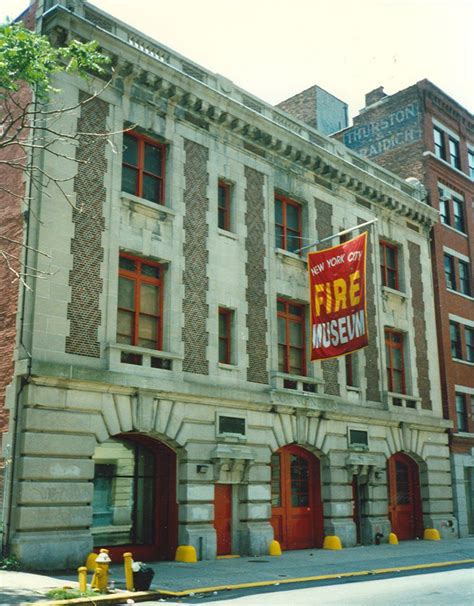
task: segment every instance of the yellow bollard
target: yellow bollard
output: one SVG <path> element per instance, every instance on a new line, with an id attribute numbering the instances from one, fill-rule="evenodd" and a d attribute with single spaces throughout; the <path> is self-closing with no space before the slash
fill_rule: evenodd
<path id="1" fill-rule="evenodd" d="M 272 540 L 269 547 L 269 555 L 272 556 L 281 556 L 282 553 L 280 544 L 277 540 Z"/>
<path id="2" fill-rule="evenodd" d="M 123 554 L 124 562 L 124 570 L 126 586 L 127 591 L 134 591 L 134 586 L 132 566 L 132 552 L 127 552 Z"/>
<path id="3" fill-rule="evenodd" d="M 423 535 L 424 540 L 428 540 L 435 541 L 440 540 L 440 534 L 438 530 L 434 528 L 427 528 L 425 529 L 424 530 L 424 537 Z"/>
<path id="4" fill-rule="evenodd" d="M 87 588 L 87 567 L 83 566 L 78 568 L 78 573 L 79 591 L 82 592 L 86 592 Z"/>
<path id="5" fill-rule="evenodd" d="M 390 532 L 389 535 L 389 544 L 392 545 L 398 545 L 398 538 L 396 534 L 392 532 Z"/>
<path id="6" fill-rule="evenodd" d="M 175 561 L 180 562 L 194 563 L 197 562 L 197 557 L 195 548 L 191 545 L 181 545 L 177 547 L 175 555 Z"/>
<path id="7" fill-rule="evenodd" d="M 329 536 L 325 536 L 323 544 L 323 549 L 334 550 L 340 550 L 342 549 L 342 545 L 340 539 L 337 535 L 327 535 Z"/>

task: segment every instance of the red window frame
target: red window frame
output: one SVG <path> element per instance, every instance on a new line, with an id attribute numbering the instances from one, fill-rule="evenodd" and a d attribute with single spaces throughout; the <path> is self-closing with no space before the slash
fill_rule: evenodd
<path id="1" fill-rule="evenodd" d="M 275 237 L 276 247 L 285 250 L 292 252 L 300 248 L 301 247 L 302 231 L 302 209 L 301 204 L 280 195 L 275 195 L 275 226 L 276 232 Z M 292 207 L 297 210 L 298 224 L 297 228 L 289 227 L 287 219 L 288 207 Z M 281 222 L 278 222 L 277 217 L 277 208 L 281 203 Z M 279 229 L 282 230 L 280 234 L 277 233 Z"/>
<path id="2" fill-rule="evenodd" d="M 228 183 L 222 180 L 218 180 L 218 227 L 227 231 L 230 231 L 231 227 L 231 192 L 232 186 Z"/>
<path id="3" fill-rule="evenodd" d="M 135 131 L 127 131 L 124 135 L 124 142 L 127 135 L 137 140 L 137 165 L 127 163 L 122 158 L 122 167 L 128 167 L 137 171 L 135 189 L 134 195 L 138 197 L 143 197 L 143 176 L 147 175 L 155 179 L 159 182 L 159 199 L 154 201 L 159 204 L 164 204 L 165 169 L 166 146 L 147 136 Z M 161 154 L 160 175 L 151 173 L 145 169 L 145 145 L 149 145 L 158 148 Z"/>
<path id="4" fill-rule="evenodd" d="M 398 331 L 386 327 L 385 332 L 386 366 L 388 385 L 388 390 L 391 392 L 406 394 L 406 383 L 404 357 L 404 332 Z M 395 392 L 394 388 L 395 382 L 395 373 L 400 372 L 401 392 Z M 396 350 L 400 351 L 400 369 L 394 367 L 394 351 Z"/>
<path id="5" fill-rule="evenodd" d="M 139 326 L 140 316 L 150 316 L 157 319 L 156 350 L 160 351 L 162 349 L 163 333 L 163 306 L 164 266 L 159 263 L 124 253 L 120 253 L 120 258 L 132 260 L 135 264 L 135 269 L 134 271 L 119 267 L 119 277 L 123 277 L 134 282 L 134 305 L 133 309 L 118 306 L 118 311 L 125 311 L 132 314 L 132 324 L 131 345 L 138 346 L 139 340 Z M 141 284 L 151 284 L 159 288 L 158 301 L 158 308 L 156 314 L 145 313 L 140 311 Z M 143 275 L 142 270 L 142 265 L 154 267 L 159 269 L 159 278 Z M 117 341 L 119 335 L 117 332 Z"/>
<path id="6" fill-rule="evenodd" d="M 232 364 L 232 330 L 233 310 L 227 308 L 219 307 L 218 314 L 219 347 L 218 354 L 219 362 L 225 364 Z M 223 355 L 221 355 L 221 343 L 223 346 Z M 223 324 L 224 330 L 221 330 Z M 221 319 L 223 320 L 221 325 Z"/>
<path id="7" fill-rule="evenodd" d="M 283 348 L 283 365 L 281 368 L 279 360 L 279 371 L 289 374 L 296 374 L 302 376 L 306 376 L 306 357 L 305 334 L 305 319 L 306 313 L 305 305 L 299 304 L 279 297 L 277 300 L 277 317 L 284 320 L 284 329 L 285 333 L 282 341 L 279 329 L 278 332 L 278 349 Z M 301 340 L 302 346 L 291 345 L 290 340 L 290 324 L 295 324 L 299 326 Z M 301 367 L 297 370 L 300 372 L 291 372 L 291 349 L 296 349 L 301 352 Z M 296 308 L 300 310 L 299 314 L 292 313 L 291 308 Z M 278 309 L 280 305 L 284 309 Z"/>
<path id="8" fill-rule="evenodd" d="M 399 280 L 398 257 L 398 248 L 397 246 L 386 241 L 380 241 L 380 261 L 382 281 L 383 286 L 399 290 Z M 388 255 L 389 250 L 393 252 L 394 257 L 393 266 L 390 263 Z"/>

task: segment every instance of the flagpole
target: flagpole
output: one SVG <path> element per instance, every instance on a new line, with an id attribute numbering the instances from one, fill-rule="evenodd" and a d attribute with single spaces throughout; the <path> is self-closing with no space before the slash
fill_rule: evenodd
<path id="1" fill-rule="evenodd" d="M 344 235 L 353 231 L 374 223 L 379 219 L 375 218 L 373 219 L 358 225 L 341 231 L 337 233 L 318 240 L 311 244 L 300 248 L 294 251 L 295 254 L 297 254 L 322 243 L 333 239 L 340 236 Z"/>

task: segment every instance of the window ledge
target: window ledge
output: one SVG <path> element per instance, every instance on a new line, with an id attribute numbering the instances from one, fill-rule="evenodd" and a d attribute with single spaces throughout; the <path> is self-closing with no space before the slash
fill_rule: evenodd
<path id="1" fill-rule="evenodd" d="M 276 248 L 275 251 L 276 256 L 280 258 L 284 262 L 297 266 L 301 267 L 303 264 L 304 268 L 307 264 L 307 260 L 299 255 L 289 251 L 280 248 Z"/>
<path id="2" fill-rule="evenodd" d="M 295 391 L 318 394 L 321 392 L 324 381 L 321 380 L 314 377 L 295 375 L 275 371 L 270 373 L 272 386 L 276 389 L 281 389 L 291 391 Z M 285 381 L 293 383 L 295 387 L 285 387 Z M 311 391 L 305 388 L 305 386 L 314 386 L 314 391 Z"/>
<path id="3" fill-rule="evenodd" d="M 127 204 L 134 210 L 153 216 L 163 221 L 173 219 L 177 213 L 173 210 L 161 204 L 155 203 L 128 193 L 121 192 L 122 203 Z"/>
<path id="4" fill-rule="evenodd" d="M 174 362 L 183 360 L 183 356 L 172 352 L 168 352 L 124 344 L 116 343 L 110 343 L 106 348 L 109 366 L 110 370 L 118 370 L 126 366 L 140 367 L 144 369 L 155 371 L 164 371 L 168 372 L 174 369 Z M 126 359 L 128 355 L 130 358 Z"/>
<path id="5" fill-rule="evenodd" d="M 454 166 L 449 162 L 438 156 L 433 152 L 429 150 L 423 152 L 423 156 L 428 156 L 438 161 L 449 168 L 454 171 L 461 176 L 462 176 L 469 180 L 472 180 L 468 174 L 459 169 Z"/>
<path id="6" fill-rule="evenodd" d="M 452 360 L 452 361 L 474 367 L 474 362 L 471 362 L 467 360 L 465 360 L 461 358 L 457 358 L 453 357 Z"/>
<path id="7" fill-rule="evenodd" d="M 218 234 L 218 235 L 229 238 L 230 239 L 236 241 L 239 239 L 238 235 L 233 232 L 221 228 L 217 228 Z"/>
<path id="8" fill-rule="evenodd" d="M 400 408 L 411 410 L 421 410 L 421 398 L 405 394 L 401 394 L 394 392 L 386 392 L 387 401 L 391 408 L 395 409 Z"/>
<path id="9" fill-rule="evenodd" d="M 458 295 L 462 297 L 468 299 L 466 300 L 474 301 L 474 297 L 461 292 L 450 288 L 446 288 L 447 292 Z"/>
<path id="10" fill-rule="evenodd" d="M 233 364 L 229 364 L 218 362 L 218 368 L 229 371 L 235 371 L 239 370 L 239 367 L 237 365 Z"/>
<path id="11" fill-rule="evenodd" d="M 382 286 L 382 291 L 383 293 L 387 298 L 392 297 L 397 297 L 401 300 L 404 301 L 408 300 L 408 296 L 405 292 L 395 289 L 393 289 L 387 286 Z"/>
<path id="12" fill-rule="evenodd" d="M 459 230 L 452 226 L 445 223 L 443 223 L 440 219 L 440 223 L 439 224 L 445 228 L 457 234 L 462 237 L 467 238 L 468 238 L 468 235 L 466 233 Z"/>
<path id="13" fill-rule="evenodd" d="M 465 438 L 470 439 L 472 440 L 474 436 L 474 432 L 463 431 L 459 431 L 457 432 L 453 432 L 453 435 L 460 438 Z"/>

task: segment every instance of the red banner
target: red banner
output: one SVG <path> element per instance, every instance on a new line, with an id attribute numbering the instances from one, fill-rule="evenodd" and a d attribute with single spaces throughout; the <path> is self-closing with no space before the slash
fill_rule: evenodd
<path id="1" fill-rule="evenodd" d="M 311 360 L 327 359 L 353 352 L 364 347 L 368 344 L 365 285 L 366 265 L 366 251 L 367 231 L 359 236 L 338 246 L 308 254 L 308 263 L 310 290 L 311 320 Z"/>

